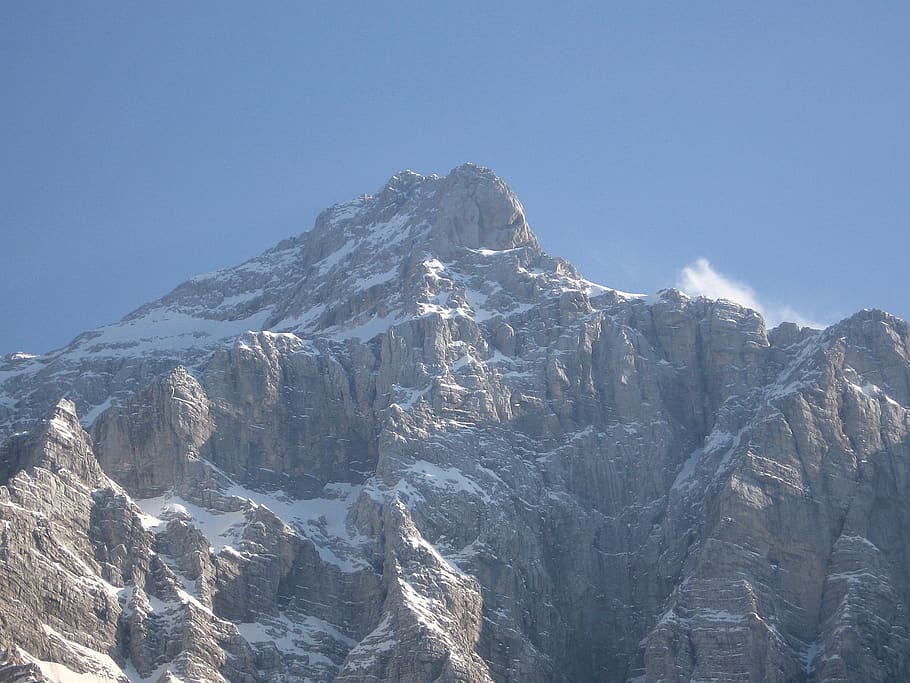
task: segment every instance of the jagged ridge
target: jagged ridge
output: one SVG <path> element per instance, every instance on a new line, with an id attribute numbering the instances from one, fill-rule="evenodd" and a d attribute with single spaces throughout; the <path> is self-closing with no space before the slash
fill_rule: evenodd
<path id="1" fill-rule="evenodd" d="M 0 366 L 0 425 L 6 423 L 6 432 L 40 417 L 64 394 L 75 401 L 88 424 L 114 399 L 123 398 L 177 364 L 200 366 L 215 348 L 229 345 L 248 329 L 292 332 L 304 338 L 359 339 L 364 341 L 398 323 L 433 312 L 485 319 L 536 304 L 545 290 L 556 296 L 564 291 L 607 291 L 583 280 L 567 262 L 545 256 L 528 225 L 520 203 L 505 183 L 489 170 L 468 163 L 442 178 L 405 171 L 393 177 L 378 193 L 330 208 L 319 216 L 313 229 L 235 267 L 193 278 L 159 300 L 143 306 L 119 322 L 82 334 L 64 349 L 43 356 L 11 355 Z"/>

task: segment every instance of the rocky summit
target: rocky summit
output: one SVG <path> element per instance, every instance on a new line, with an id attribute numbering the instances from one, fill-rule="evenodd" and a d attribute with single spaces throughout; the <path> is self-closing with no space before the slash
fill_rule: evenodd
<path id="1" fill-rule="evenodd" d="M 649 298 L 599 286 L 542 250 L 514 193 L 489 169 L 466 164 L 443 178 L 402 171 L 379 191 L 324 211 L 311 229 L 234 268 L 196 277 L 116 323 L 80 335 L 67 348 L 42 356 L 12 354 L 0 362 L 0 682 L 276 682 L 281 681 L 722 682 L 908 681 L 910 673 L 910 327 L 880 310 L 865 310 L 823 331 L 784 324 L 769 331 L 758 313 L 724 300 L 693 299 L 671 289 Z"/>

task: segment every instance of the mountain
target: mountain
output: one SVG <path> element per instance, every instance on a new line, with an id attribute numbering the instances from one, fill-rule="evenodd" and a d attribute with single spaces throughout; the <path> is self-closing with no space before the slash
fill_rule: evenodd
<path id="1" fill-rule="evenodd" d="M 910 327 L 881 311 L 863 311 L 823 331 L 784 324 L 768 332 L 759 314 L 727 301 L 693 300 L 671 289 L 650 300 L 588 282 L 567 262 L 544 254 L 515 195 L 491 170 L 465 164 L 443 178 L 402 171 L 376 193 L 323 211 L 312 229 L 239 266 L 194 278 L 114 324 L 80 335 L 68 347 L 45 356 L 7 355 L 0 366 L 0 599 L 0 681 L 797 681 L 910 681 Z"/>

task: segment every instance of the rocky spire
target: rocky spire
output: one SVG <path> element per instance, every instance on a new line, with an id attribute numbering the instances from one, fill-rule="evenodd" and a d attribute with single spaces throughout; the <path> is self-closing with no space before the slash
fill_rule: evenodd
<path id="1" fill-rule="evenodd" d="M 433 199 L 433 208 L 438 214 L 431 231 L 432 248 L 442 258 L 450 256 L 460 248 L 502 250 L 525 246 L 539 250 L 539 244 L 528 223 L 519 200 L 505 182 L 490 169 L 468 163 L 454 169 L 441 183 Z"/>
<path id="2" fill-rule="evenodd" d="M 0 483 L 19 471 L 39 467 L 54 473 L 68 471 L 85 484 L 96 485 L 103 479 L 102 471 L 92 453 L 91 439 L 81 426 L 73 402 L 62 398 L 52 410 L 49 418 L 41 421 L 38 428 L 30 434 L 24 434 L 3 443 L 0 455 Z"/>

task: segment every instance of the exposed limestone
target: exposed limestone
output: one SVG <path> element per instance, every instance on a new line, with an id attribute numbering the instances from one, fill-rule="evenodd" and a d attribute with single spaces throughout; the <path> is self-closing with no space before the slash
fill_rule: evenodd
<path id="1" fill-rule="evenodd" d="M 108 475 L 126 487 L 133 495 L 142 498 L 160 495 L 177 485 L 185 476 L 188 463 L 199 457 L 199 449 L 212 434 L 213 427 L 208 400 L 202 387 L 182 366 L 125 401 L 115 409 L 104 412 L 91 428 L 98 458 Z"/>
<path id="2" fill-rule="evenodd" d="M 0 681 L 52 681 L 64 669 L 105 680 L 262 681 L 751 681 L 910 681 L 910 327 L 879 311 L 864 311 L 822 332 L 785 324 L 769 332 L 758 314 L 729 302 L 694 299 L 668 289 L 653 302 L 588 283 L 567 263 L 543 254 L 514 195 L 491 171 L 468 165 L 441 179 L 403 171 L 377 193 L 325 211 L 312 230 L 232 269 L 193 279 L 115 325 L 85 334 L 61 352 L 37 359 L 6 359 L 0 369 L 4 425 L 29 425 L 0 445 L 0 650 Z M 91 411 L 91 438 L 62 394 Z"/>

